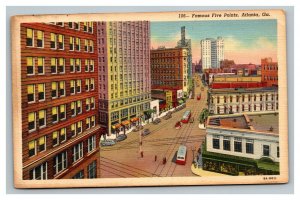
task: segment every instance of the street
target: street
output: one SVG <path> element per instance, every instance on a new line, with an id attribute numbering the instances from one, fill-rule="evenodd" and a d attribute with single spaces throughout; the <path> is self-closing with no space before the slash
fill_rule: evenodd
<path id="1" fill-rule="evenodd" d="M 195 176 L 191 171 L 191 167 L 193 159 L 196 155 L 201 143 L 205 140 L 205 131 L 198 128 L 199 121 L 198 120 L 200 112 L 206 107 L 207 99 L 207 88 L 205 87 L 204 91 L 199 91 L 202 86 L 200 79 L 195 79 L 200 81 L 199 82 L 195 81 L 195 98 L 186 100 L 186 108 L 172 114 L 172 118 L 167 120 L 161 119 L 161 123 L 156 125 L 152 124 L 148 124 L 143 127 L 150 130 L 150 134 L 142 138 L 142 145 L 143 157 L 141 157 L 139 144 L 140 140 L 139 132 L 130 132 L 127 139 L 110 147 L 101 147 L 100 154 L 100 160 L 101 178 L 126 177 L 164 177 Z M 187 146 L 187 157 L 185 165 L 178 165 L 175 163 L 177 150 L 180 144 L 183 144 Z M 177 121 L 181 120 L 183 113 L 187 110 L 191 110 L 192 116 L 195 120 L 194 123 L 183 124 L 181 128 L 177 130 L 174 126 Z M 197 95 L 201 92 L 201 101 L 197 100 Z M 163 158 L 166 157 L 167 162 L 163 165 Z M 155 156 L 158 159 L 155 161 Z M 200 86 L 196 87 L 198 83 Z"/>

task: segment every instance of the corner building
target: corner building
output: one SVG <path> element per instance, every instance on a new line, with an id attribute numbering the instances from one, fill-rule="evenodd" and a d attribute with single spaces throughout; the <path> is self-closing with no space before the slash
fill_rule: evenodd
<path id="1" fill-rule="evenodd" d="M 23 167 L 23 179 L 42 179 L 95 178 L 100 177 L 99 158 L 99 142 L 102 131 L 98 123 L 98 72 L 97 51 L 95 51 L 97 26 L 95 22 L 58 22 L 54 23 L 21 23 L 21 80 L 22 102 L 22 135 Z"/>
<path id="2" fill-rule="evenodd" d="M 150 110 L 151 93 L 150 70 L 150 23 L 147 21 L 139 21 L 127 22 L 97 22 L 97 29 L 98 56 L 99 74 L 99 110 L 100 124 L 106 127 L 107 135 L 129 131 L 134 126 L 140 123 L 144 120 L 144 111 Z"/>

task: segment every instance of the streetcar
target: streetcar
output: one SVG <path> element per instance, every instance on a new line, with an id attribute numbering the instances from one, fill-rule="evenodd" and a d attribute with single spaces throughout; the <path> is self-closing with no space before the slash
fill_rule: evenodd
<path id="1" fill-rule="evenodd" d="M 184 123 L 188 123 L 191 116 L 191 112 L 192 111 L 189 110 L 185 111 L 185 112 L 182 118 L 181 122 Z"/>
<path id="2" fill-rule="evenodd" d="M 201 98 L 201 94 L 202 93 L 198 94 L 197 99 L 198 100 L 202 99 Z"/>
<path id="3" fill-rule="evenodd" d="M 186 164 L 186 160 L 187 150 L 186 146 L 182 145 L 180 145 L 178 150 L 177 153 L 176 160 L 176 164 L 184 165 Z"/>

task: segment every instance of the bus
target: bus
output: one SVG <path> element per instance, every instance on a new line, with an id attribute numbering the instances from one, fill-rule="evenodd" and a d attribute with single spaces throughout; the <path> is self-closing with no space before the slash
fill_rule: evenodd
<path id="1" fill-rule="evenodd" d="M 186 146 L 182 145 L 180 145 L 178 150 L 177 153 L 176 160 L 176 164 L 184 165 L 186 164 L 186 160 L 187 150 Z"/>
<path id="2" fill-rule="evenodd" d="M 189 110 L 185 111 L 185 112 L 182 118 L 181 122 L 184 123 L 188 123 L 191 116 L 191 112 L 192 111 Z"/>

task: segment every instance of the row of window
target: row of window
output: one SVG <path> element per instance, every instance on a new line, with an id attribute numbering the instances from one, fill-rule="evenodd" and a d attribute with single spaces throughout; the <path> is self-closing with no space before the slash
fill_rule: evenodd
<path id="1" fill-rule="evenodd" d="M 27 27 L 26 32 L 26 46 L 29 47 L 33 47 L 44 48 L 44 31 L 36 30 Z M 84 52 L 88 52 L 93 53 L 94 51 L 94 41 L 92 40 L 87 39 L 83 39 L 76 37 L 70 36 L 69 39 L 69 51 L 81 51 L 81 40 L 84 40 Z M 65 40 L 65 35 L 62 34 L 50 33 L 50 48 L 53 49 L 64 50 L 66 41 Z M 37 35 L 35 38 L 35 34 Z"/>
<path id="2" fill-rule="evenodd" d="M 150 108 L 150 104 L 148 103 L 144 104 L 142 104 L 135 107 L 128 108 L 120 110 L 121 111 L 116 111 L 111 113 L 111 121 L 115 121 L 120 119 L 120 117 L 123 118 L 123 117 L 127 117 L 128 115 L 128 113 L 133 114 L 135 114 L 137 110 L 143 111 L 144 110 L 148 110 Z"/>
<path id="3" fill-rule="evenodd" d="M 264 80 L 267 80 L 278 81 L 278 76 L 265 76 L 264 74 Z"/>
<path id="4" fill-rule="evenodd" d="M 259 104 L 259 106 L 256 105 L 256 103 L 253 107 L 253 110 L 252 110 L 252 106 L 250 105 L 247 106 L 243 104 L 241 107 L 241 111 L 240 110 L 240 108 L 237 104 L 236 108 L 236 112 L 237 112 L 244 112 L 247 107 L 248 107 L 248 111 L 258 111 L 262 111 L 263 109 L 263 104 Z M 234 113 L 233 106 L 229 106 L 229 108 L 225 107 L 224 108 L 224 113 L 227 113 L 228 110 L 230 114 Z M 271 110 L 269 109 L 273 110 L 274 108 L 274 104 L 266 104 L 265 106 L 265 110 Z M 220 114 L 220 108 L 221 107 L 217 106 L 217 113 Z M 278 103 L 276 103 L 276 110 L 278 110 Z"/>
<path id="5" fill-rule="evenodd" d="M 56 26 L 64 27 L 68 27 L 70 29 L 80 30 L 80 22 L 64 22 L 66 23 L 62 22 L 51 22 L 48 24 L 58 25 Z M 93 33 L 93 23 L 95 22 L 82 22 L 83 24 L 83 31 L 86 32 Z"/>
<path id="6" fill-rule="evenodd" d="M 234 141 L 233 150 L 235 152 L 243 153 L 243 149 L 242 138 L 236 137 L 234 137 Z M 254 140 L 252 139 L 246 139 L 246 148 L 245 153 L 248 154 L 254 154 Z M 231 137 L 223 136 L 223 150 L 228 151 L 232 151 L 231 146 Z M 212 143 L 212 147 L 215 149 L 220 149 L 220 136 L 218 135 L 213 135 Z M 263 156 L 270 156 L 270 146 L 268 145 L 263 145 Z M 279 157 L 280 156 L 279 151 L 279 147 L 277 147 L 277 157 Z"/>
<path id="7" fill-rule="evenodd" d="M 35 156 L 36 155 L 46 150 L 47 146 L 47 136 L 43 136 L 36 139 L 32 140 L 28 142 L 28 151 L 29 157 Z M 63 143 L 67 140 L 67 128 L 62 128 L 58 130 L 57 130 L 52 133 L 52 147 L 55 147 Z M 70 125 L 71 137 L 73 138 L 79 135 L 83 132 L 82 123 L 82 121 L 79 121 L 75 123 Z M 86 129 L 84 130 L 88 130 L 96 125 L 95 120 L 95 116 L 91 116 L 91 117 L 86 118 L 85 122 L 86 124 Z"/>
<path id="8" fill-rule="evenodd" d="M 45 73 L 45 58 L 43 57 L 26 57 L 26 63 L 27 75 L 33 75 L 37 74 L 40 75 L 44 75 Z M 66 64 L 66 59 L 64 58 L 51 58 L 51 64 L 50 66 L 51 74 L 64 74 L 65 72 Z M 82 60 L 78 58 L 70 58 L 70 63 L 69 67 L 70 69 L 70 73 L 81 72 Z M 90 59 L 85 59 L 84 62 L 85 72 L 94 72 L 94 60 Z"/>
<path id="9" fill-rule="evenodd" d="M 39 125 L 38 128 L 41 129 L 45 127 L 46 125 L 47 117 L 47 113 L 46 108 L 45 110 L 41 110 L 34 112 L 32 112 L 28 113 L 28 128 L 29 132 L 34 132 L 37 128 L 37 124 Z M 67 104 L 61 104 L 63 105 L 56 106 L 51 108 L 51 112 L 52 124 L 56 123 L 60 121 L 66 120 L 66 108 Z M 78 101 L 71 102 L 70 106 L 71 108 L 71 117 L 74 117 L 82 113 L 82 100 L 78 100 Z M 95 109 L 95 99 L 96 98 L 92 97 L 86 99 L 86 111 L 88 111 L 91 109 Z M 37 120 L 38 117 L 38 122 Z"/>
<path id="10" fill-rule="evenodd" d="M 44 83 L 40 83 L 38 84 L 31 84 L 27 85 L 27 97 L 28 103 L 32 103 L 36 102 L 36 87 L 37 89 L 38 97 L 38 101 L 44 101 L 45 99 L 46 84 Z M 52 99 L 64 97 L 66 96 L 66 89 L 65 84 L 66 86 L 66 81 L 60 81 L 56 82 L 51 82 L 51 95 Z M 81 85 L 81 80 L 71 80 L 70 83 L 70 94 L 73 95 L 79 93 L 81 93 L 82 90 Z M 95 82 L 94 78 L 89 78 L 91 79 L 85 79 L 85 90 L 86 92 L 95 90 Z"/>
<path id="11" fill-rule="evenodd" d="M 253 97 L 253 101 L 265 101 L 269 100 L 274 101 L 274 96 L 276 96 L 276 100 L 278 100 L 278 94 L 274 95 L 275 94 L 266 94 L 264 95 L 260 94 L 259 97 L 256 95 L 248 95 L 248 102 L 250 102 L 252 97 Z M 240 98 L 240 96 L 236 96 L 236 102 L 239 102 L 241 97 L 242 102 L 245 102 L 245 97 L 243 94 Z M 229 96 L 229 102 L 232 103 L 233 101 L 233 96 Z M 227 103 L 227 97 L 225 96 L 222 98 L 224 99 L 224 103 Z M 217 96 L 217 103 L 220 103 L 220 98 L 221 97 Z M 215 98 L 212 98 L 211 101 L 213 104 L 213 99 Z"/>

